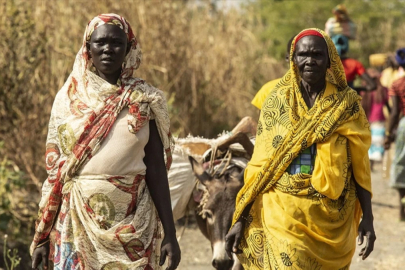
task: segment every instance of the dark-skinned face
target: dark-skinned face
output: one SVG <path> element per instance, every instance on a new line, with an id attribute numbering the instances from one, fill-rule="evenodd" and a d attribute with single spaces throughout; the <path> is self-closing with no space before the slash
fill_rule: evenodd
<path id="1" fill-rule="evenodd" d="M 96 29 L 92 34 L 88 45 L 88 49 L 94 65 L 98 72 L 99 76 L 111 83 L 116 83 L 121 73 L 122 64 L 127 53 L 127 38 L 124 31 L 116 25 L 104 24 Z"/>
<path id="2" fill-rule="evenodd" d="M 317 83 L 321 80 L 325 80 L 326 71 L 329 66 L 329 60 L 328 51 L 326 43 L 323 38 L 316 36 L 305 36 L 298 41 L 296 45 L 294 56 L 294 62 L 298 68 L 299 74 L 304 81 L 310 85 L 313 85 Z"/>

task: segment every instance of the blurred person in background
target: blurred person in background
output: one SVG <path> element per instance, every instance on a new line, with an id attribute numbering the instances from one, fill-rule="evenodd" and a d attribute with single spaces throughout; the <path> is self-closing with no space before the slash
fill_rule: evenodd
<path id="1" fill-rule="evenodd" d="M 342 62 L 346 76 L 347 84 L 353 89 L 360 93 L 360 91 L 371 91 L 376 89 L 376 85 L 375 81 L 371 78 L 362 64 L 358 60 L 351 58 L 346 55 L 349 50 L 349 39 L 345 35 L 337 34 L 331 37 L 333 42 L 334 43 Z M 365 82 L 366 86 L 364 87 L 354 87 L 354 82 L 357 76 L 358 76 Z"/>
<path id="2" fill-rule="evenodd" d="M 259 119 L 253 155 L 245 170 L 244 185 L 238 194 L 232 226 L 226 237 L 226 249 L 230 258 L 235 252 L 245 269 L 348 269 L 356 248 L 356 235 L 360 246 L 366 236 L 365 245 L 358 254 L 365 260 L 373 250 L 375 238 L 371 200 L 371 180 L 368 153 L 371 139 L 368 122 L 360 103 L 360 96 L 347 85 L 343 67 L 338 54 L 329 36 L 319 29 L 305 29 L 295 37 L 290 54 L 290 68 L 277 85 L 270 92 L 263 105 Z"/>
<path id="3" fill-rule="evenodd" d="M 374 81 L 378 88 L 374 91 L 361 93 L 362 98 L 363 98 L 361 102 L 370 123 L 371 136 L 371 145 L 369 151 L 370 166 L 372 171 L 375 162 L 381 162 L 383 158 L 384 152 L 385 121 L 385 118 L 383 109 L 388 106 L 388 89 L 382 86 L 380 82 L 380 73 L 375 69 L 368 69 L 367 71 L 370 76 Z"/>
<path id="4" fill-rule="evenodd" d="M 174 145 L 169 129 L 171 125 L 163 92 L 147 84 L 143 79 L 133 77 L 133 73 L 140 65 L 142 56 L 139 44 L 128 22 L 121 16 L 114 14 L 102 14 L 92 19 L 86 27 L 81 48 L 77 54 L 71 74 L 55 98 L 51 113 L 46 146 L 46 166 L 48 177 L 42 186 L 42 196 L 39 206 L 39 216 L 36 222 L 35 233 L 30 250 L 32 257 L 32 269 L 38 269 L 41 262 L 44 269 L 159 269 L 168 256 L 168 269 L 175 270 L 180 261 L 180 251 L 176 236 L 171 208 L 167 172 L 171 163 L 171 150 Z"/>
<path id="5" fill-rule="evenodd" d="M 328 19 L 325 25 L 325 32 L 331 37 L 332 37 L 339 34 L 343 35 L 350 39 L 355 39 L 356 37 L 356 32 L 357 28 L 355 23 L 351 20 L 349 16 L 346 7 L 342 4 L 340 4 L 333 8 L 332 12 L 334 16 Z"/>
<path id="6" fill-rule="evenodd" d="M 399 193 L 400 205 L 400 220 L 405 222 L 405 116 L 405 77 L 401 77 L 393 82 L 389 90 L 390 101 L 392 106 L 389 117 L 387 131 L 386 129 L 384 143 L 385 149 L 389 149 L 391 144 L 395 141 L 395 156 L 392 162 L 390 180 L 391 187 L 397 189 Z M 395 58 L 400 67 L 405 68 L 405 47 L 396 52 Z M 396 128 L 396 134 L 394 133 Z"/>
<path id="7" fill-rule="evenodd" d="M 389 89 L 394 81 L 404 75 L 404 69 L 398 65 L 397 60 L 396 62 L 395 55 L 387 55 L 385 66 L 387 66 L 382 70 L 380 79 L 381 85 Z"/>

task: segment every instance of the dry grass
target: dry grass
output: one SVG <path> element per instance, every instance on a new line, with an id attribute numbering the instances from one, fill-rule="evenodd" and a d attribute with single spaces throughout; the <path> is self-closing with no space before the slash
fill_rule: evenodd
<path id="1" fill-rule="evenodd" d="M 142 45 L 144 55 L 143 62 L 136 75 L 143 78 L 167 93 L 172 121 L 172 132 L 183 137 L 189 133 L 210 137 L 214 136 L 224 129 L 230 129 L 244 115 L 258 115 L 250 103 L 259 85 L 282 74 L 275 61 L 263 55 L 264 48 L 256 39 L 248 25 L 249 15 L 232 12 L 225 14 L 211 12 L 209 8 L 186 5 L 183 1 L 101 1 L 39 1 L 21 2 L 17 9 L 16 0 L 3 0 L 1 24 L 0 35 L 7 37 L 1 40 L 1 52 L 0 67 L 8 72 L 0 74 L 0 94 L 1 140 L 6 141 L 6 151 L 29 175 L 29 177 L 38 187 L 44 177 L 42 159 L 48 119 L 53 98 L 64 82 L 72 68 L 74 57 L 80 46 L 85 25 L 94 15 L 104 12 L 113 12 L 124 15 L 131 23 Z"/>
<path id="2" fill-rule="evenodd" d="M 245 115 L 257 117 L 259 113 L 250 103 L 255 93 L 265 82 L 281 76 L 285 70 L 284 64 L 272 59 L 267 53 L 266 44 L 271 44 L 271 40 L 264 42 L 257 39 L 255 33 L 259 33 L 264 27 L 253 11 L 221 13 L 210 9 L 209 0 L 202 6 L 194 6 L 180 0 L 104 0 L 74 0 L 56 1 L 34 0 L 0 0 L 0 71 L 0 140 L 5 142 L 0 151 L 0 157 L 7 156 L 25 175 L 26 189 L 19 205 L 26 203 L 26 209 L 32 209 L 30 202 L 38 202 L 41 183 L 46 176 L 43 159 L 45 151 L 45 142 L 50 111 L 54 97 L 71 71 L 75 55 L 81 44 L 82 36 L 87 22 L 97 14 L 108 12 L 118 13 L 129 20 L 142 46 L 144 55 L 143 62 L 136 75 L 167 93 L 172 124 L 172 133 L 182 136 L 189 134 L 212 137 L 225 130 L 230 130 Z M 379 33 L 363 30 L 365 25 L 359 25 L 361 35 L 375 36 L 382 34 L 389 39 L 389 23 L 382 26 Z M 34 209 L 25 216 L 35 216 Z M 359 44 L 355 43 L 353 49 L 358 49 Z"/>
<path id="3" fill-rule="evenodd" d="M 212 137 L 225 130 L 230 130 L 245 115 L 257 116 L 257 110 L 249 103 L 260 85 L 281 75 L 283 70 L 276 61 L 266 56 L 264 46 L 255 37 L 250 22 L 252 15 L 234 12 L 222 13 L 211 10 L 208 5 L 197 7 L 182 1 L 155 0 L 121 1 L 72 0 L 68 1 L 20 0 L 0 0 L 0 36 L 0 69 L 4 72 L 0 72 L 0 140 L 5 142 L 0 151 L 0 156 L 6 156 L 24 175 L 25 188 L 13 195 L 12 210 L 17 211 L 24 209 L 24 217 L 15 216 L 23 226 L 30 226 L 36 211 L 31 202 L 38 202 L 42 183 L 45 178 L 44 158 L 47 127 L 53 99 L 71 71 L 75 55 L 81 44 L 82 36 L 87 22 L 97 14 L 108 12 L 118 13 L 130 21 L 143 49 L 144 56 L 142 64 L 136 75 L 145 79 L 153 85 L 163 90 L 167 95 L 172 124 L 172 133 L 182 136 L 189 134 Z M 24 230 L 28 242 L 32 234 L 29 230 Z"/>

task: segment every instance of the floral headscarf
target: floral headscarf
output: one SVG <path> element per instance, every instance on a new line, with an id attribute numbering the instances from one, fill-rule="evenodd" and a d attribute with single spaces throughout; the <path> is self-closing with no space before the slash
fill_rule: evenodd
<path id="1" fill-rule="evenodd" d="M 122 66 L 122 70 L 121 79 L 125 79 L 132 78 L 134 71 L 139 68 L 142 58 L 142 54 L 141 49 L 135 36 L 129 24 L 126 19 L 118 15 L 114 14 L 101 14 L 90 21 L 88 25 L 84 34 L 82 47 L 80 53 L 84 61 L 84 65 L 80 68 L 91 69 L 92 62 L 89 58 L 89 56 L 86 45 L 90 40 L 92 33 L 99 27 L 105 24 L 115 25 L 121 28 L 125 33 L 127 37 L 128 43 L 130 46 L 130 50 L 126 57 L 124 62 Z"/>

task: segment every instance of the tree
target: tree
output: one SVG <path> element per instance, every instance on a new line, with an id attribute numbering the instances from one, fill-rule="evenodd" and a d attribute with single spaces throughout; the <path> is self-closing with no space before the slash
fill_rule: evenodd
<path id="1" fill-rule="evenodd" d="M 340 1 L 336 0 L 326 1 L 295 1 L 277 0 L 273 1 L 265 0 L 251 1 L 245 8 L 254 10 L 254 12 L 258 14 L 255 21 L 257 31 L 256 34 L 262 42 L 267 43 L 268 53 L 279 59 L 284 57 L 286 44 L 289 39 L 303 29 L 313 27 L 323 29 L 328 18 L 333 16 L 332 9 L 338 4 L 344 4 L 348 11 L 350 18 L 356 23 L 358 28 L 356 40 L 351 42 L 349 55 L 353 57 L 358 58 L 364 63 L 368 63 L 368 55 L 375 53 L 382 53 L 394 51 L 398 47 L 405 45 L 401 39 L 403 26 L 405 25 L 405 1 L 390 0 L 378 1 L 369 0 L 355 1 Z"/>

